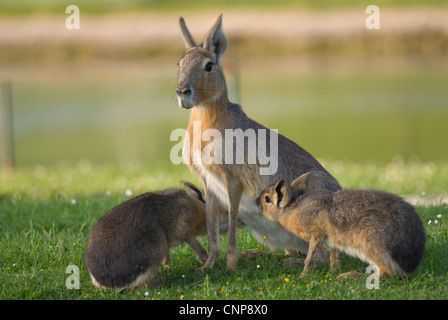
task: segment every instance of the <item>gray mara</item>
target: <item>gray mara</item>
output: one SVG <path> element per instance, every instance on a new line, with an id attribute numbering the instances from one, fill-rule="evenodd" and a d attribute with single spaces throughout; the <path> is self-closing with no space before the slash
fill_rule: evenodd
<path id="1" fill-rule="evenodd" d="M 313 267 L 317 249 L 324 246 L 330 249 L 330 261 L 332 272 L 339 268 L 339 250 L 376 266 L 380 277 L 386 277 L 391 275 L 404 276 L 414 271 L 421 261 L 424 251 L 426 238 L 422 222 L 412 206 L 401 198 L 391 193 L 375 190 L 359 190 L 345 189 L 334 192 L 321 189 L 313 183 L 313 173 L 306 173 L 295 180 L 289 185 L 283 177 L 275 185 L 268 188 L 261 194 L 258 201 L 265 217 L 278 222 L 286 229 L 309 242 L 309 249 L 301 276 L 307 274 Z"/>
<path id="2" fill-rule="evenodd" d="M 167 265 L 171 262 L 169 254 L 169 248 L 183 242 L 188 243 L 202 264 L 207 260 L 207 253 L 197 240 L 196 236 L 206 234 L 205 203 L 203 192 L 190 183 L 185 182 L 183 186 L 190 191 L 189 196 L 184 190 L 172 188 L 165 190 L 146 193 L 124 202 L 112 209 L 99 219 L 90 232 L 88 245 L 85 254 L 84 261 L 89 270 L 93 284 L 101 288 L 112 288 L 118 291 L 125 289 L 135 290 L 144 285 L 159 286 L 165 284 L 166 278 L 154 279 L 162 262 Z M 220 231 L 224 233 L 227 229 L 227 214 L 220 214 Z"/>

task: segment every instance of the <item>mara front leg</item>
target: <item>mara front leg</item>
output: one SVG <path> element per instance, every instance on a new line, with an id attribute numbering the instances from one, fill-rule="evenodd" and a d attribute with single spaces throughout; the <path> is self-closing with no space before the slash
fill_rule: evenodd
<path id="1" fill-rule="evenodd" d="M 304 277 L 305 276 L 309 273 L 311 272 L 315 265 L 316 255 L 317 257 L 318 250 L 321 246 L 324 238 L 323 234 L 318 236 L 312 236 L 309 242 L 309 247 L 307 255 L 305 261 L 304 269 L 300 275 L 300 277 Z"/>
<path id="2" fill-rule="evenodd" d="M 228 233 L 227 256 L 227 267 L 231 270 L 236 271 L 237 267 L 238 256 L 238 252 L 236 236 L 236 232 L 238 225 L 238 213 L 239 205 L 242 194 L 242 187 L 240 183 L 236 180 L 228 179 L 226 185 L 227 189 L 228 203 L 229 208 L 228 211 Z"/>
<path id="3" fill-rule="evenodd" d="M 191 247 L 201 264 L 205 264 L 208 259 L 208 256 L 206 251 L 205 250 L 195 237 L 193 237 L 186 241 L 189 246 Z"/>
<path id="4" fill-rule="evenodd" d="M 208 240 L 209 255 L 207 260 L 202 267 L 198 268 L 197 271 L 200 272 L 204 271 L 207 268 L 212 269 L 217 260 L 219 256 L 220 247 L 219 240 L 219 229 L 218 208 L 219 200 L 213 193 L 206 189 L 206 221 Z"/>

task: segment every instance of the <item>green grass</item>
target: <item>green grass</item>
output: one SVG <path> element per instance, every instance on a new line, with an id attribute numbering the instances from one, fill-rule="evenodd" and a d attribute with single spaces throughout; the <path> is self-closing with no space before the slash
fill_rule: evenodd
<path id="1" fill-rule="evenodd" d="M 39 166 L 19 169 L 13 175 L 1 175 L 0 197 L 0 299 L 164 299 L 184 300 L 195 299 L 389 299 L 448 299 L 448 206 L 440 201 L 434 206 L 416 206 L 417 211 L 423 220 L 427 236 L 426 250 L 421 264 L 413 275 L 403 280 L 394 278 L 381 280 L 379 290 L 367 290 L 364 279 L 350 280 L 336 280 L 337 273 L 330 271 L 328 266 L 320 266 L 310 276 L 298 278 L 302 268 L 281 267 L 282 251 L 278 257 L 257 258 L 253 260 L 239 258 L 237 273 L 225 269 L 226 236 L 221 237 L 221 255 L 214 269 L 201 274 L 192 273 L 199 264 L 190 248 L 183 244 L 171 250 L 172 264 L 169 268 L 160 267 L 159 274 L 169 278 L 164 288 L 155 289 L 141 288 L 133 294 L 126 292 L 119 294 L 109 291 L 97 290 L 91 283 L 83 259 L 90 229 L 97 219 L 108 210 L 128 198 L 125 194 L 126 189 L 132 190 L 134 196 L 143 192 L 181 185 L 177 182 L 183 179 L 198 183 L 197 179 L 183 166 L 162 166 L 153 167 L 142 165 L 117 166 L 97 165 L 85 161 L 72 164 L 64 163 L 51 167 Z M 397 160 L 385 166 L 372 163 L 361 165 L 349 162 L 322 160 L 326 167 L 347 187 L 379 188 L 403 195 L 421 195 L 424 190 L 426 198 L 443 195 L 446 200 L 448 187 L 448 163 L 401 162 Z M 256 248 L 271 251 L 261 243 L 257 243 L 246 228 L 238 231 L 238 245 L 240 251 Z M 69 265 L 76 265 L 80 271 L 80 289 L 67 290 L 66 279 L 71 275 L 65 272 Z M 364 271 L 367 265 L 356 259 L 341 255 L 342 272 L 355 270 Z M 203 237 L 199 239 L 206 248 L 207 238 Z"/>
<path id="2" fill-rule="evenodd" d="M 98 0 L 94 2 L 86 0 L 77 0 L 76 3 L 84 13 L 91 14 L 102 14 L 114 11 L 133 11 L 152 10 L 165 12 L 180 11 L 227 10 L 230 8 L 271 9 L 321 10 L 360 7 L 364 8 L 372 3 L 366 0 L 362 1 L 356 0 L 342 0 L 338 1 L 324 0 L 317 1 L 309 0 L 286 0 L 282 1 L 262 0 L 252 1 L 254 0 L 216 0 L 212 2 L 204 0 L 194 0 L 186 2 L 181 0 L 134 0 L 125 2 L 118 0 Z M 58 13 L 65 12 L 65 8 L 69 5 L 73 4 L 73 1 L 47 0 L 36 1 L 24 0 L 4 0 L 0 5 L 0 14 L 15 14 Z M 422 6 L 421 0 L 390 0 L 380 5 L 384 7 L 397 7 Z M 443 0 L 428 0 L 423 4 L 427 6 L 438 6 L 446 4 Z"/>

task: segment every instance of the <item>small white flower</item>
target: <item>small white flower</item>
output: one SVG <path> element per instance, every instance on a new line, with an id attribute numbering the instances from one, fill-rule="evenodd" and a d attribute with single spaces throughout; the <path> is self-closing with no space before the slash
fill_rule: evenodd
<path id="1" fill-rule="evenodd" d="M 111 195 L 111 191 L 107 190 L 106 193 L 107 196 L 110 196 Z"/>
<path id="2" fill-rule="evenodd" d="M 437 224 L 438 222 L 438 220 L 434 220 L 434 223 Z"/>
<path id="3" fill-rule="evenodd" d="M 439 214 L 438 213 L 437 218 L 441 218 L 442 216 L 443 215 Z"/>
<path id="4" fill-rule="evenodd" d="M 185 274 L 182 274 L 182 278 L 185 278 Z"/>
<path id="5" fill-rule="evenodd" d="M 260 265 L 257 265 L 257 268 L 260 268 Z"/>
<path id="6" fill-rule="evenodd" d="M 429 226 L 432 222 L 432 220 L 429 220 L 428 223 Z"/>
<path id="7" fill-rule="evenodd" d="M 125 195 L 129 197 L 133 195 L 133 194 L 132 190 L 128 189 L 125 190 Z"/>
<path id="8" fill-rule="evenodd" d="M 146 297 L 149 296 L 149 292 L 145 292 L 145 294 L 144 294 Z"/>
<path id="9" fill-rule="evenodd" d="M 76 199 L 72 199 L 71 202 L 74 206 L 76 203 Z"/>
<path id="10" fill-rule="evenodd" d="M 16 263 L 15 264 L 14 262 L 13 267 L 16 267 Z"/>

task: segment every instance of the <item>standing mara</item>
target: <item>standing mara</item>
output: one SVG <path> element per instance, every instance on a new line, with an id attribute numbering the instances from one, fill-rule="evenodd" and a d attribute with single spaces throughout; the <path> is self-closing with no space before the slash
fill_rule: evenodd
<path id="1" fill-rule="evenodd" d="M 252 230 L 257 240 L 261 241 L 265 237 L 265 241 L 271 248 L 307 253 L 308 244 L 292 233 L 284 229 L 276 222 L 269 220 L 262 215 L 256 203 L 256 199 L 265 188 L 274 183 L 281 177 L 286 177 L 290 180 L 308 171 L 316 172 L 314 176 L 321 188 L 334 192 L 341 188 L 337 180 L 328 173 L 313 156 L 292 141 L 252 120 L 245 114 L 240 106 L 229 101 L 221 60 L 227 46 L 227 41 L 222 30 L 222 15 L 216 22 L 206 35 L 202 44 L 197 44 L 187 28 L 183 18 L 180 18 L 180 28 L 187 49 L 179 64 L 179 78 L 176 93 L 180 107 L 191 110 L 187 134 L 191 137 L 198 133 L 203 139 L 185 139 L 183 147 L 183 156 L 191 171 L 199 176 L 205 188 L 207 230 L 209 242 L 209 258 L 202 268 L 212 268 L 219 256 L 219 225 L 217 217 L 217 208 L 221 204 L 228 209 L 229 220 L 227 254 L 227 265 L 229 269 L 236 270 L 238 257 L 236 238 L 237 218 Z M 212 129 L 222 137 L 226 137 L 226 130 L 243 133 L 246 138 L 255 137 L 258 142 L 262 141 L 265 145 L 259 145 L 277 164 L 275 172 L 267 174 L 262 170 L 267 163 L 258 158 L 254 161 L 246 161 L 253 158 L 253 149 L 244 146 L 244 161 L 237 161 L 234 146 L 230 150 L 225 146 L 232 145 L 235 136 L 231 137 L 231 141 L 209 137 L 205 140 L 204 135 Z M 215 161 L 204 161 L 204 154 L 213 155 Z M 261 132 L 277 139 L 261 139 Z M 193 132 L 195 128 L 199 128 L 198 132 Z"/>

